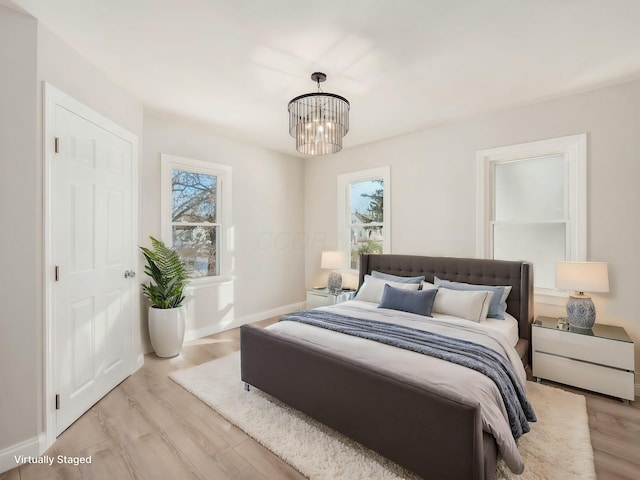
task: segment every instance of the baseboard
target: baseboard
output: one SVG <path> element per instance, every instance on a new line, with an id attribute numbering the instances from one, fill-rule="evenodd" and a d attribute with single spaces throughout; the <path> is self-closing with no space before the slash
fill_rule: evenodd
<path id="1" fill-rule="evenodd" d="M 304 302 L 298 302 L 277 308 L 238 318 L 226 324 L 222 325 L 218 323 L 213 325 L 208 326 L 193 330 L 189 330 L 185 332 L 185 341 L 193 340 L 215 334 L 227 330 L 239 327 L 245 324 L 252 323 L 293 312 L 304 308 Z"/>
<path id="2" fill-rule="evenodd" d="M 46 437 L 44 433 L 42 434 L 4 449 L 0 450 L 0 474 L 12 469 L 25 462 L 21 462 L 15 457 L 38 457 L 44 452 L 46 441 Z"/>
<path id="3" fill-rule="evenodd" d="M 144 364 L 144 353 L 140 352 L 136 357 L 136 361 L 134 367 L 133 373 L 140 369 Z"/>

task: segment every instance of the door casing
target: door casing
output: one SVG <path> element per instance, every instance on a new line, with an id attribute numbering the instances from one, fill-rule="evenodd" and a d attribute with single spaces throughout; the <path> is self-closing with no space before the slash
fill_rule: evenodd
<path id="1" fill-rule="evenodd" d="M 43 137 L 43 288 L 44 295 L 43 356 L 43 387 L 44 437 L 39 444 L 41 454 L 54 443 L 56 438 L 55 373 L 55 339 L 53 327 L 53 315 L 52 288 L 55 281 L 55 274 L 52 256 L 52 193 L 53 189 L 51 168 L 55 147 L 54 124 L 55 105 L 62 106 L 131 143 L 131 159 L 132 163 L 131 186 L 131 229 L 134 238 L 139 238 L 138 221 L 138 137 L 132 133 L 48 83 L 43 82 L 43 114 L 44 118 Z M 131 348 L 127 354 L 129 374 L 140 368 L 143 363 L 143 354 L 140 347 L 139 327 L 140 321 L 139 280 L 131 281 L 132 317 L 131 326 L 129 330 Z M 140 264 L 136 260 L 134 268 Z"/>

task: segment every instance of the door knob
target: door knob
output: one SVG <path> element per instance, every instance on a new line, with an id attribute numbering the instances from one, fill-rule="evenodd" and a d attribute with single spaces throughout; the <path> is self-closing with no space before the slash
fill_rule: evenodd
<path id="1" fill-rule="evenodd" d="M 129 270 L 128 270 L 124 272 L 124 277 L 127 278 L 134 278 L 136 274 L 135 271 Z"/>

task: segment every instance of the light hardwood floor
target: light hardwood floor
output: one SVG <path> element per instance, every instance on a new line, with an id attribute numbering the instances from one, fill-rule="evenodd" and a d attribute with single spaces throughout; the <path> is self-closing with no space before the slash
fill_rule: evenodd
<path id="1" fill-rule="evenodd" d="M 67 480 L 133 479 L 166 480 L 196 479 L 225 480 L 305 479 L 300 474 L 168 378 L 168 373 L 200 364 L 239 350 L 239 330 L 235 329 L 185 344 L 181 356 L 171 359 L 160 359 L 152 354 L 146 356 L 144 367 L 119 385 L 62 434 L 46 454 L 52 456 L 64 455 L 69 457 L 92 456 L 91 465 L 23 465 L 0 475 L 0 480 L 62 479 Z M 637 401 L 629 407 L 618 400 L 594 394 L 573 390 L 586 395 L 591 436 L 599 480 L 635 480 L 640 478 L 640 407 Z M 274 320 L 260 322 L 266 326 Z"/>

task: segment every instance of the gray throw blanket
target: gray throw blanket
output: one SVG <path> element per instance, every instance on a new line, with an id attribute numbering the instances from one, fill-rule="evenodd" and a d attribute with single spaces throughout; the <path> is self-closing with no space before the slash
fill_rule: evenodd
<path id="1" fill-rule="evenodd" d="M 528 401 L 524 389 L 507 360 L 502 355 L 487 347 L 471 342 L 395 324 L 356 318 L 320 310 L 307 310 L 287 315 L 280 320 L 295 321 L 353 336 L 364 338 L 407 350 L 431 356 L 470 368 L 479 372 L 490 378 L 498 387 L 506 409 L 512 434 L 516 440 L 523 434 L 530 431 L 528 421 L 536 422 L 536 417 L 532 406 Z"/>

